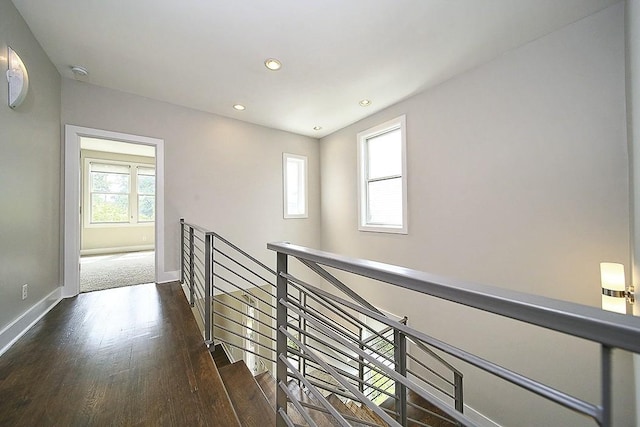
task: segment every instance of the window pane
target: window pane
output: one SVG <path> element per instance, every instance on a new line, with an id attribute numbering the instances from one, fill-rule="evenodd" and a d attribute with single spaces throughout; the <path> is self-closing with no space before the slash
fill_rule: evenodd
<path id="1" fill-rule="evenodd" d="M 306 178 L 305 163 L 305 159 L 301 158 L 287 157 L 285 165 L 286 169 L 286 200 L 287 204 L 286 209 L 286 215 L 306 215 L 306 187 L 305 182 Z"/>
<path id="2" fill-rule="evenodd" d="M 373 179 L 390 176 L 402 175 L 401 138 L 401 129 L 396 129 L 380 135 L 367 139 L 368 163 L 368 178 Z"/>
<path id="3" fill-rule="evenodd" d="M 138 193 L 142 194 L 155 195 L 155 176 L 149 175 L 143 175 L 139 174 L 137 182 L 138 188 Z"/>
<path id="4" fill-rule="evenodd" d="M 129 222 L 129 196 L 121 194 L 91 194 L 91 223 Z"/>
<path id="5" fill-rule="evenodd" d="M 119 193 L 129 193 L 129 175 L 127 174 L 96 172 L 91 172 L 91 191 L 94 192 Z"/>
<path id="6" fill-rule="evenodd" d="M 401 178 L 393 178 L 393 179 L 371 182 L 368 183 L 368 188 L 369 204 L 367 216 L 369 224 L 381 224 L 402 226 L 402 182 Z"/>
<path id="7" fill-rule="evenodd" d="M 140 195 L 138 198 L 138 222 L 147 222 L 154 221 L 155 217 L 155 196 L 144 195 Z"/>

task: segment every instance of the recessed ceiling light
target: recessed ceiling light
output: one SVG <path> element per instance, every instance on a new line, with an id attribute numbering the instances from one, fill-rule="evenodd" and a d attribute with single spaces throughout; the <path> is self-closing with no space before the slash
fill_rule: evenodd
<path id="1" fill-rule="evenodd" d="M 362 99 L 359 103 L 359 105 L 363 107 L 367 107 L 367 106 L 371 105 L 372 101 L 367 99 Z"/>
<path id="2" fill-rule="evenodd" d="M 75 76 L 82 77 L 84 77 L 88 75 L 88 71 L 85 67 L 79 66 L 70 66 L 71 70 Z"/>
<path id="3" fill-rule="evenodd" d="M 232 107 L 235 109 L 239 111 L 241 111 L 245 110 L 246 107 L 244 105 L 240 104 L 236 104 Z"/>
<path id="4" fill-rule="evenodd" d="M 264 61 L 264 65 L 270 70 L 275 71 L 279 70 L 282 66 L 281 62 L 278 60 L 273 58 L 269 58 Z"/>
<path id="5" fill-rule="evenodd" d="M 323 129 L 322 128 L 321 126 L 315 126 L 314 125 L 313 130 L 317 130 L 316 131 Z"/>

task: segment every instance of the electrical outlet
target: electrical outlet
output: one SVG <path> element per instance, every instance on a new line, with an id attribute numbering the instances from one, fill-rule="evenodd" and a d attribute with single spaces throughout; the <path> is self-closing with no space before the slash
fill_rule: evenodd
<path id="1" fill-rule="evenodd" d="M 25 300 L 27 298 L 28 294 L 28 284 L 24 284 L 22 287 L 22 300 Z"/>

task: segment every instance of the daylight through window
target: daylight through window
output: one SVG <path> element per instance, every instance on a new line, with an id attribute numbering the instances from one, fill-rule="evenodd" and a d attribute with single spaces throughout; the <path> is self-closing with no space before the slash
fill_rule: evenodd
<path id="1" fill-rule="evenodd" d="M 135 224 L 155 221 L 155 170 L 154 166 L 132 163 L 91 160 L 87 159 L 86 163 L 88 192 L 84 210 L 87 214 L 88 223 L 93 225 L 106 224 Z"/>
<path id="2" fill-rule="evenodd" d="M 307 157 L 284 153 L 283 156 L 283 178 L 284 186 L 283 191 L 284 197 L 284 218 L 308 218 L 307 189 Z"/>
<path id="3" fill-rule="evenodd" d="M 363 231 L 374 231 L 407 234 L 406 165 L 405 115 L 365 131 L 358 134 L 359 192 L 359 229 Z"/>

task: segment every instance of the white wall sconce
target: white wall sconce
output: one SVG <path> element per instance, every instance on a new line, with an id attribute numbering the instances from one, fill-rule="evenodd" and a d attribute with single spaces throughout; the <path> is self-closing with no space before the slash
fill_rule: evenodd
<path id="1" fill-rule="evenodd" d="M 627 310 L 627 302 L 634 303 L 634 290 L 632 285 L 627 290 L 624 269 L 624 264 L 604 262 L 600 263 L 602 294 L 602 308 L 608 311 L 616 312 L 626 314 Z"/>
<path id="2" fill-rule="evenodd" d="M 27 70 L 24 64 L 19 56 L 12 48 L 8 47 L 8 69 L 6 73 L 9 87 L 8 94 L 8 104 L 11 109 L 15 108 L 21 104 L 24 100 L 28 91 L 29 81 Z"/>

